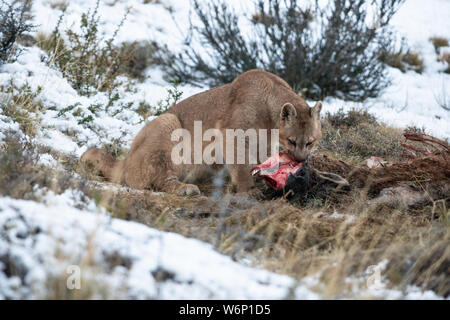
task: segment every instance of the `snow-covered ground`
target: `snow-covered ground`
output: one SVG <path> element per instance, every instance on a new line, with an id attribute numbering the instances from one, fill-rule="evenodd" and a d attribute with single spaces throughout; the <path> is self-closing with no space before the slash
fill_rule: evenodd
<path id="1" fill-rule="evenodd" d="M 107 214 L 95 211 L 95 203 L 91 209 L 82 211 L 73 208 L 73 196 L 67 191 L 61 195 L 47 194 L 43 203 L 5 198 L 0 199 L 0 253 L 0 257 L 8 256 L 14 266 L 5 266 L 0 262 L 0 270 L 6 268 L 16 268 L 21 276 L 7 278 L 0 271 L 0 298 L 52 298 L 49 283 L 52 278 L 65 282 L 74 266 L 80 267 L 80 286 L 101 287 L 96 298 L 169 299 L 280 299 L 286 297 L 295 283 L 291 278 L 243 266 L 222 255 L 215 252 L 210 245 L 172 233 L 162 232 L 137 223 L 110 218 Z M 298 298 L 305 299 L 316 299 L 318 295 L 305 288 L 300 288 Z"/>
<path id="2" fill-rule="evenodd" d="M 58 196 L 47 191 L 40 202 L 0 198 L 0 259 L 8 255 L 20 272 L 21 277 L 5 277 L 7 266 L 0 264 L 0 298 L 39 298 L 51 296 L 47 284 L 54 278 L 66 278 L 68 265 L 81 266 L 82 285 L 94 281 L 99 286 L 109 288 L 104 296 L 122 298 L 240 298 L 244 299 L 285 298 L 294 288 L 294 297 L 300 299 L 321 298 L 311 288 L 318 285 L 313 279 L 305 279 L 304 283 L 296 283 L 292 278 L 241 265 L 218 253 L 210 245 L 174 234 L 163 232 L 135 223 L 110 218 L 108 213 L 91 203 L 83 210 L 74 209 L 77 199 L 75 190 Z M 445 92 L 450 98 L 450 75 L 441 72 L 446 66 L 439 61 L 428 38 L 432 36 L 450 36 L 450 1 L 440 0 L 427 1 L 407 0 L 393 20 L 393 25 L 407 40 L 410 47 L 422 55 L 426 68 L 421 75 L 411 71 L 403 73 L 396 69 L 388 69 L 394 83 L 378 98 L 361 103 L 352 103 L 333 98 L 326 99 L 323 111 L 335 112 L 339 109 L 366 108 L 382 120 L 394 126 L 416 125 L 439 137 L 450 138 L 450 113 L 439 106 L 436 100 Z M 93 120 L 97 132 L 78 123 L 72 114 L 57 116 L 60 111 L 74 104 L 88 114 L 90 105 L 107 103 L 107 96 L 103 92 L 90 97 L 80 96 L 59 71 L 45 63 L 45 53 L 35 46 L 26 49 L 16 62 L 0 66 L 0 85 L 6 85 L 12 80 L 18 89 L 27 83 L 33 90 L 43 89 L 38 97 L 46 109 L 35 115 L 40 124 L 35 142 L 68 154 L 81 155 L 88 146 L 110 143 L 120 138 L 127 147 L 144 124 L 133 110 L 125 110 L 118 115 L 101 111 Z M 128 7 L 132 9 L 115 41 L 157 40 L 168 44 L 170 49 L 178 50 L 189 22 L 189 1 L 164 0 L 159 4 L 144 4 L 142 0 L 102 0 L 99 10 L 101 26 L 100 30 L 107 36 L 112 35 Z M 121 103 L 145 101 L 152 104 L 166 97 L 169 84 L 162 79 L 160 69 L 149 69 L 147 81 L 136 84 L 136 91 L 130 92 L 121 89 Z M 410 288 L 405 292 L 388 289 L 381 283 L 376 289 L 362 289 L 363 279 L 348 279 L 355 287 L 348 297 L 417 298 L 438 298 L 431 292 L 422 293 L 418 288 Z M 33 9 L 38 32 L 51 33 L 61 12 L 48 0 L 34 0 Z M 81 14 L 94 6 L 95 0 L 72 0 L 69 5 L 61 28 L 77 28 Z M 19 125 L 0 111 L 0 142 L 8 129 L 19 131 Z M 181 85 L 184 98 L 205 89 Z M 49 153 L 41 156 L 41 163 L 55 167 L 56 162 Z M 122 262 L 115 266 L 111 261 L 113 256 Z M 172 14 L 165 8 L 170 5 L 173 9 Z M 239 7 L 239 0 L 232 3 Z"/>
<path id="3" fill-rule="evenodd" d="M 423 1 L 417 0 L 406 0 L 390 23 L 398 33 L 399 37 L 404 37 L 413 52 L 418 52 L 423 59 L 425 68 L 422 74 L 411 71 L 404 73 L 394 68 L 389 68 L 389 74 L 393 81 L 392 86 L 386 89 L 380 97 L 360 103 L 351 103 L 332 98 L 326 100 L 324 105 L 326 111 L 335 112 L 342 107 L 345 111 L 354 108 L 365 108 L 389 125 L 403 128 L 410 125 L 414 125 L 420 128 L 424 127 L 428 133 L 441 138 L 450 138 L 450 112 L 440 107 L 439 103 L 445 97 L 450 103 L 450 75 L 442 72 L 446 66 L 444 62 L 439 62 L 433 46 L 429 39 L 431 37 L 449 37 L 450 31 L 450 1 L 442 0 Z M 445 52 L 450 52 L 450 47 L 440 48 Z"/>
<path id="4" fill-rule="evenodd" d="M 156 230 L 138 223 L 112 218 L 102 209 L 98 209 L 93 202 L 88 203 L 83 211 L 73 208 L 82 201 L 77 191 L 67 190 L 62 195 L 56 195 L 52 192 L 43 192 L 42 203 L 0 197 L 0 299 L 41 299 L 57 297 L 59 285 L 75 290 L 74 297 L 83 298 L 76 290 L 90 291 L 91 298 L 140 299 L 282 299 L 289 298 L 299 299 L 320 299 L 321 295 L 310 288 L 321 287 L 317 277 L 306 277 L 299 282 L 287 276 L 275 274 L 265 270 L 244 266 L 217 252 L 208 244 L 176 234 Z M 405 292 L 387 288 L 382 277 L 371 286 L 366 285 L 367 278 L 349 278 L 352 289 L 340 298 L 436 299 L 440 298 L 430 291 L 422 292 L 418 287 L 408 287 Z M 9 261 L 7 266 L 1 261 Z M 386 264 L 382 262 L 380 268 Z"/>

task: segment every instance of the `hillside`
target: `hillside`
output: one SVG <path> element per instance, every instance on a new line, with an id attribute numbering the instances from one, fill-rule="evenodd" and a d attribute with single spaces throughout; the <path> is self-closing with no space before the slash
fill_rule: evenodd
<path id="1" fill-rule="evenodd" d="M 299 202 L 267 196 L 262 202 L 227 192 L 227 182 L 220 177 L 199 187 L 204 195 L 197 197 L 182 197 L 150 190 L 136 190 L 107 182 L 82 166 L 78 158 L 88 147 L 98 146 L 120 158 L 125 156 L 133 139 L 143 126 L 171 104 L 209 88 L 174 83 L 154 61 L 154 51 L 181 51 L 185 34 L 189 28 L 189 1 L 103 0 L 97 8 L 99 46 L 108 47 L 108 39 L 116 46 L 133 43 L 147 62 L 142 68 L 134 65 L 113 78 L 105 71 L 105 82 L 76 86 L 76 72 L 72 71 L 73 59 L 63 65 L 64 51 L 47 50 L 55 27 L 81 34 L 81 14 L 95 11 L 95 2 L 86 0 L 64 1 L 33 0 L 31 10 L 33 29 L 18 46 L 23 50 L 16 61 L 0 65 L 0 241 L 0 299 L 92 298 L 159 299 L 443 299 L 448 299 L 450 292 L 448 268 L 450 261 L 448 206 L 450 181 L 428 186 L 426 181 L 418 181 L 415 188 L 428 194 L 419 201 L 378 202 L 362 188 L 343 194 L 333 190 Z M 450 74 L 445 72 L 449 62 L 439 61 L 439 55 L 450 54 L 450 46 L 435 48 L 429 37 L 450 37 L 450 2 L 442 0 L 427 1 L 407 0 L 395 15 L 391 23 L 399 38 L 403 37 L 411 51 L 419 55 L 423 63 L 423 72 L 387 67 L 392 84 L 377 97 L 357 102 L 327 96 L 323 103 L 323 141 L 318 154 L 341 159 L 354 166 L 366 167 L 365 159 L 378 155 L 388 161 L 402 161 L 402 129 L 413 128 L 445 140 L 450 136 Z M 81 289 L 73 290 L 66 285 L 74 267 L 81 269 Z M 251 10 L 238 1 L 229 0 L 238 12 Z M 374 269 L 381 273 L 372 286 L 368 284 Z M 239 21 L 245 31 L 250 22 Z M 71 38 L 66 34 L 63 38 L 68 46 Z"/>

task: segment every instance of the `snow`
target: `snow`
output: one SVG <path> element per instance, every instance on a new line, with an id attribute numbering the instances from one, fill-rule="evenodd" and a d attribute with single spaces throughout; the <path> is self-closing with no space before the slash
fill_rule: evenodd
<path id="1" fill-rule="evenodd" d="M 389 261 L 385 259 L 377 264 L 369 267 L 366 271 L 366 275 L 370 276 L 374 274 L 378 268 L 380 274 L 380 278 L 375 280 L 373 284 L 367 284 L 367 278 L 363 277 L 358 281 L 353 278 L 347 279 L 345 280 L 353 286 L 353 292 L 362 299 L 383 299 L 394 300 L 398 299 L 411 300 L 432 300 L 443 299 L 436 295 L 433 291 L 429 290 L 423 291 L 419 288 L 415 286 L 407 286 L 405 293 L 395 289 L 388 288 L 388 282 L 384 276 L 382 276 L 382 272 L 385 271 Z M 366 286 L 360 286 L 360 282 L 366 282 Z"/>
<path id="2" fill-rule="evenodd" d="M 446 94 L 448 100 L 450 89 L 450 75 L 440 72 L 445 69 L 445 62 L 437 62 L 437 56 L 429 39 L 434 36 L 449 37 L 450 23 L 450 1 L 436 0 L 424 2 L 419 0 L 407 0 L 392 19 L 391 24 L 398 33 L 399 37 L 404 37 L 413 52 L 419 52 L 424 61 L 425 70 L 421 75 L 411 70 L 404 73 L 394 68 L 389 68 L 389 75 L 394 83 L 386 89 L 380 97 L 360 103 L 345 102 L 331 97 L 325 101 L 324 110 L 333 113 L 341 108 L 345 111 L 354 108 L 366 108 L 370 112 L 386 123 L 393 126 L 403 128 L 410 125 L 414 125 L 420 128 L 424 127 L 428 133 L 441 138 L 450 138 L 450 112 L 440 107 L 438 101 Z M 449 47 L 443 49 L 450 51 Z"/>
<path id="3" fill-rule="evenodd" d="M 87 210 L 81 211 L 73 207 L 77 197 L 75 191 L 68 190 L 59 196 L 48 192 L 42 203 L 8 198 L 0 198 L 0 226 L 4 226 L 0 232 L 0 257 L 8 256 L 22 271 L 21 277 L 6 278 L 0 270 L 0 298 L 46 298 L 50 293 L 44 285 L 53 277 L 59 276 L 65 278 L 65 270 L 71 265 L 80 265 L 82 278 L 85 272 L 89 275 L 93 266 L 81 264 L 89 257 L 95 265 L 95 279 L 89 279 L 93 283 L 97 278 L 102 279 L 102 285 L 108 287 L 109 298 L 172 299 L 281 299 L 286 297 L 294 282 L 291 278 L 263 270 L 243 266 L 216 252 L 210 245 L 172 233 L 158 231 L 137 223 L 111 218 L 104 212 L 100 212 L 91 204 Z M 299 299 L 315 299 L 319 296 L 306 287 L 297 289 Z M 112 266 L 108 261 L 108 257 L 120 255 L 122 260 L 128 261 L 126 266 Z M 158 270 L 163 270 L 169 279 L 164 281 L 155 279 Z"/>
<path id="4" fill-rule="evenodd" d="M 4 197 L 0 198 L 0 273 L 0 299 L 38 299 L 51 298 L 53 293 L 51 283 L 59 282 L 66 284 L 72 267 L 80 268 L 81 291 L 85 285 L 93 288 L 93 298 L 126 299 L 286 299 L 291 291 L 296 299 L 322 299 L 321 295 L 310 288 L 320 287 L 319 276 L 306 277 L 299 281 L 261 269 L 242 265 L 215 251 L 211 245 L 176 234 L 157 230 L 138 223 L 111 218 L 105 210 L 96 206 L 91 199 L 82 211 L 73 207 L 80 204 L 82 196 L 79 191 L 69 189 L 58 195 L 50 191 L 37 190 L 37 194 L 42 193 L 41 203 Z M 374 288 L 365 286 L 366 277 L 346 279 L 353 287 L 352 291 L 340 298 L 435 299 L 440 298 L 430 291 L 423 292 L 417 287 L 408 287 L 405 292 L 387 287 L 384 281 Z M 17 270 L 17 275 L 7 276 L 5 262 Z M 387 259 L 377 264 L 381 271 L 387 266 Z"/>
<path id="5" fill-rule="evenodd" d="M 80 206 L 82 195 L 73 189 L 58 195 L 46 190 L 36 190 L 41 203 L 0 197 L 0 298 L 44 298 L 52 295 L 47 285 L 54 278 L 66 278 L 67 266 L 80 264 L 85 283 L 91 282 L 107 288 L 108 298 L 253 299 L 280 299 L 286 297 L 293 287 L 297 299 L 318 299 L 322 296 L 310 288 L 320 286 L 317 278 L 307 277 L 298 283 L 291 278 L 237 263 L 215 251 L 210 245 L 174 234 L 160 231 L 135 223 L 112 218 L 104 209 L 99 209 L 92 200 Z M 450 1 L 440 0 L 427 1 L 407 0 L 393 19 L 392 24 L 413 50 L 419 52 L 424 60 L 425 70 L 421 75 L 411 71 L 404 73 L 392 68 L 388 70 L 393 82 L 379 97 L 358 103 L 328 97 L 324 102 L 323 112 L 335 112 L 340 109 L 365 108 L 388 124 L 398 127 L 413 125 L 426 128 L 427 132 L 438 137 L 450 138 L 450 113 L 439 106 L 437 100 L 445 94 L 450 97 L 450 75 L 442 73 L 446 63 L 438 61 L 429 37 L 436 36 L 449 37 L 450 23 Z M 95 130 L 77 123 L 78 119 L 69 112 L 58 116 L 66 107 L 75 106 L 90 116 L 89 107 L 96 104 L 106 105 L 109 97 L 102 92 L 90 97 L 79 95 L 56 68 L 45 63 L 48 58 L 42 50 L 35 46 L 25 50 L 15 63 L 0 66 L 0 85 L 7 85 L 11 80 L 18 89 L 28 84 L 34 92 L 41 88 L 38 99 L 45 108 L 35 115 L 41 122 L 33 142 L 66 154 L 79 156 L 90 146 L 121 140 L 125 147 L 130 146 L 133 138 L 145 124 L 132 109 L 126 109 L 118 115 L 101 110 L 94 118 Z M 154 40 L 168 45 L 170 50 L 179 50 L 189 25 L 189 1 L 164 0 L 159 4 L 145 4 L 140 0 L 106 0 L 100 2 L 100 30 L 106 38 L 111 37 L 129 7 L 130 13 L 114 42 Z M 135 83 L 135 91 L 128 91 L 123 87 L 119 88 L 121 99 L 119 103 L 136 105 L 142 101 L 153 104 L 167 96 L 166 90 L 172 85 L 164 80 L 161 70 L 150 67 L 145 73 L 150 77 L 142 83 Z M 408 287 L 405 292 L 390 288 L 384 279 L 377 290 L 364 287 L 365 278 L 350 278 L 353 290 L 347 297 L 369 297 L 395 299 L 438 299 L 432 291 L 422 292 L 418 287 Z M 58 8 L 52 8 L 49 0 L 34 0 L 33 5 L 34 23 L 40 26 L 37 31 L 49 34 L 53 31 L 60 15 Z M 94 7 L 95 1 L 87 0 L 71 0 L 60 28 L 77 30 L 81 14 Z M 20 133 L 20 124 L 0 112 L 0 144 L 9 129 Z M 3 259 L 6 255 L 20 268 L 23 277 L 6 276 Z M 49 154 L 42 154 L 38 163 L 51 167 L 58 167 L 58 162 Z M 185 98 L 206 89 L 184 85 L 179 88 Z M 334 212 L 329 219 L 343 219 L 351 223 L 357 218 Z M 107 257 L 119 255 L 126 265 L 112 266 Z M 250 4 L 231 0 L 236 10 L 246 11 Z M 157 281 L 158 269 L 170 277 L 165 281 Z M 248 26 L 245 22 L 239 21 L 244 29 Z M 171 6 L 172 14 L 164 8 Z M 1 100 L 6 94 L 0 93 Z M 450 52 L 448 47 L 442 51 Z"/>
<path id="6" fill-rule="evenodd" d="M 449 17 L 450 7 L 450 2 L 446 0 L 434 0 L 425 2 L 418 0 L 406 0 L 400 9 L 392 19 L 391 23 L 398 31 L 402 35 L 406 36 L 411 43 L 416 46 L 428 46 L 428 40 L 430 36 L 439 36 L 448 37 L 448 33 L 450 29 L 450 21 Z"/>
<path id="7" fill-rule="evenodd" d="M 47 167 L 56 167 L 58 163 L 57 162 L 50 154 L 46 153 L 42 154 L 40 154 L 38 162 L 41 165 L 43 165 Z"/>

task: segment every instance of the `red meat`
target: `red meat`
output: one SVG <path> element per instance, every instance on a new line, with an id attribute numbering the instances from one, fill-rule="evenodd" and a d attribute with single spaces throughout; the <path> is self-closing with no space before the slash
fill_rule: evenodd
<path id="1" fill-rule="evenodd" d="M 269 158 L 262 164 L 258 165 L 251 169 L 252 176 L 257 175 L 264 179 L 267 185 L 276 190 L 280 190 L 284 188 L 288 179 L 290 174 L 295 175 L 303 165 L 303 162 L 298 162 L 294 160 L 294 158 L 287 153 L 282 152 Z"/>

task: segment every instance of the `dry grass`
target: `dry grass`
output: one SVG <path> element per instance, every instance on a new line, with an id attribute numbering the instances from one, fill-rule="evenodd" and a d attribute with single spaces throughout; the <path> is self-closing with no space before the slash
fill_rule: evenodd
<path id="1" fill-rule="evenodd" d="M 366 111 L 351 110 L 346 113 L 341 110 L 333 115 L 327 113 L 322 122 L 322 127 L 323 137 L 318 151 L 324 151 L 329 152 L 341 159 L 357 163 L 372 156 L 376 156 L 384 158 L 387 160 L 400 160 L 402 151 L 401 144 L 404 140 L 402 130 L 386 126 L 380 123 L 370 114 Z"/>
<path id="2" fill-rule="evenodd" d="M 97 276 L 104 271 L 104 266 L 100 267 L 95 258 L 95 248 L 92 240 L 95 234 L 89 235 L 85 253 L 80 257 L 71 256 L 64 252 L 63 248 L 57 251 L 55 258 L 66 263 L 60 265 L 68 266 L 75 265 L 84 271 L 80 273 L 80 285 L 79 289 L 69 289 L 67 285 L 69 268 L 65 268 L 59 272 L 55 272 L 49 276 L 46 280 L 45 286 L 47 290 L 43 298 L 53 300 L 75 300 L 98 299 L 111 299 L 114 297 L 118 297 L 120 293 L 116 291 L 112 292 L 110 286 L 102 279 Z M 105 260 L 108 264 L 107 268 L 111 270 L 118 265 L 125 266 L 126 264 L 119 260 L 119 256 L 104 256 Z"/>
<path id="3" fill-rule="evenodd" d="M 73 158 L 57 153 L 49 148 L 39 147 L 32 144 L 27 136 L 23 137 L 14 132 L 5 132 L 6 136 L 0 146 L 0 176 L 2 180 L 0 187 L 0 195 L 20 199 L 31 200 L 41 202 L 43 194 L 35 190 L 51 191 L 56 194 L 62 194 L 68 189 L 81 191 L 84 195 L 75 207 L 81 210 L 86 209 L 92 199 L 101 199 L 100 194 L 95 188 L 89 187 L 87 181 L 74 176 L 74 170 L 81 172 L 88 178 L 93 178 Z M 105 299 L 114 296 L 109 290 L 107 285 L 96 276 L 102 270 L 93 257 L 94 249 L 89 237 L 87 249 L 84 255 L 78 256 L 68 256 L 66 249 L 57 250 L 54 258 L 61 261 L 61 266 L 77 265 L 84 270 L 81 276 L 82 285 L 80 290 L 70 290 L 67 286 L 67 270 L 52 270 L 45 283 L 46 291 L 44 297 L 42 292 L 38 293 L 41 298 L 52 299 Z M 7 268 L 2 270 L 7 277 L 17 276 L 24 284 L 25 270 L 19 263 L 16 257 L 10 256 L 8 252 L 0 257 L 0 262 Z M 49 153 L 69 170 L 51 169 L 39 164 L 39 159 L 41 153 Z M 114 257 L 104 257 L 111 269 L 121 263 Z"/>
<path id="4" fill-rule="evenodd" d="M 405 207 L 395 202 L 391 203 L 368 205 L 367 194 L 354 190 L 351 197 L 342 197 L 340 202 L 330 198 L 319 208 L 304 208 L 281 198 L 257 202 L 229 194 L 220 200 L 209 197 L 186 198 L 167 194 L 156 194 L 149 191 L 143 193 L 122 189 L 117 192 L 107 194 L 100 202 L 117 217 L 140 222 L 162 230 L 175 232 L 211 243 L 220 251 L 236 259 L 249 258 L 257 265 L 298 278 L 319 273 L 326 288 L 321 292 L 330 298 L 337 297 L 346 289 L 345 279 L 362 275 L 368 267 L 388 258 L 389 264 L 384 274 L 393 284 L 405 287 L 413 283 L 431 289 L 442 295 L 450 295 L 450 285 L 446 268 L 450 257 L 449 246 L 448 221 L 444 218 L 450 213 L 441 207 L 436 218 L 432 218 L 433 202 L 429 201 L 410 207 Z M 342 219 L 334 219 L 329 216 L 337 208 L 344 215 Z M 353 217 L 354 221 L 349 221 L 344 217 Z"/>
<path id="5" fill-rule="evenodd" d="M 255 13 L 254 15 L 253 13 L 251 20 L 253 24 L 274 25 L 276 21 L 275 18 L 269 15 L 264 15 L 261 13 Z"/>
<path id="6" fill-rule="evenodd" d="M 54 0 L 50 2 L 50 7 L 53 9 L 58 9 L 62 11 L 66 11 L 69 4 L 69 1 L 67 0 Z"/>
<path id="7" fill-rule="evenodd" d="M 445 62 L 447 63 L 447 67 L 444 71 L 444 73 L 450 74 L 450 53 L 444 53 L 439 57 L 439 61 Z"/>
<path id="8" fill-rule="evenodd" d="M 435 49 L 437 55 L 438 53 L 439 55 L 439 51 L 441 47 L 445 47 L 449 46 L 449 42 L 447 38 L 441 37 L 430 37 L 429 39 L 432 43 Z"/>
<path id="9" fill-rule="evenodd" d="M 4 140 L 0 145 L 0 175 L 2 179 L 0 186 L 0 195 L 7 196 L 18 199 L 40 200 L 35 191 L 37 187 L 53 191 L 54 193 L 59 194 L 70 188 L 78 190 L 86 195 L 86 204 L 89 198 L 95 198 L 88 185 L 87 180 L 78 179 L 74 174 L 75 171 L 79 172 L 87 178 L 94 178 L 94 176 L 79 164 L 78 160 L 71 157 L 59 153 L 47 147 L 43 147 L 34 145 L 27 136 L 21 136 L 14 132 L 5 132 L 5 136 Z M 61 163 L 68 170 L 52 169 L 39 164 L 40 155 L 44 153 L 49 153 Z"/>
<path id="10" fill-rule="evenodd" d="M 408 52 L 403 57 L 403 62 L 407 64 L 410 68 L 419 73 L 422 73 L 424 69 L 424 65 L 422 57 L 421 59 L 418 53 L 414 53 Z"/>
<path id="11" fill-rule="evenodd" d="M 21 131 L 30 136 L 36 135 L 39 123 L 38 111 L 43 111 L 43 105 L 37 98 L 40 92 L 39 88 L 35 93 L 28 85 L 24 85 L 21 87 L 17 87 L 12 80 L 7 86 L 0 85 L 0 108 L 2 115 L 10 118 L 19 124 Z"/>
<path id="12" fill-rule="evenodd" d="M 418 73 L 422 73 L 424 69 L 424 64 L 423 60 L 418 53 L 407 51 L 407 53 L 400 51 L 395 53 L 388 53 L 384 54 L 380 57 L 381 61 L 394 68 L 396 68 L 404 72 L 409 71 L 407 70 L 412 70 Z"/>

